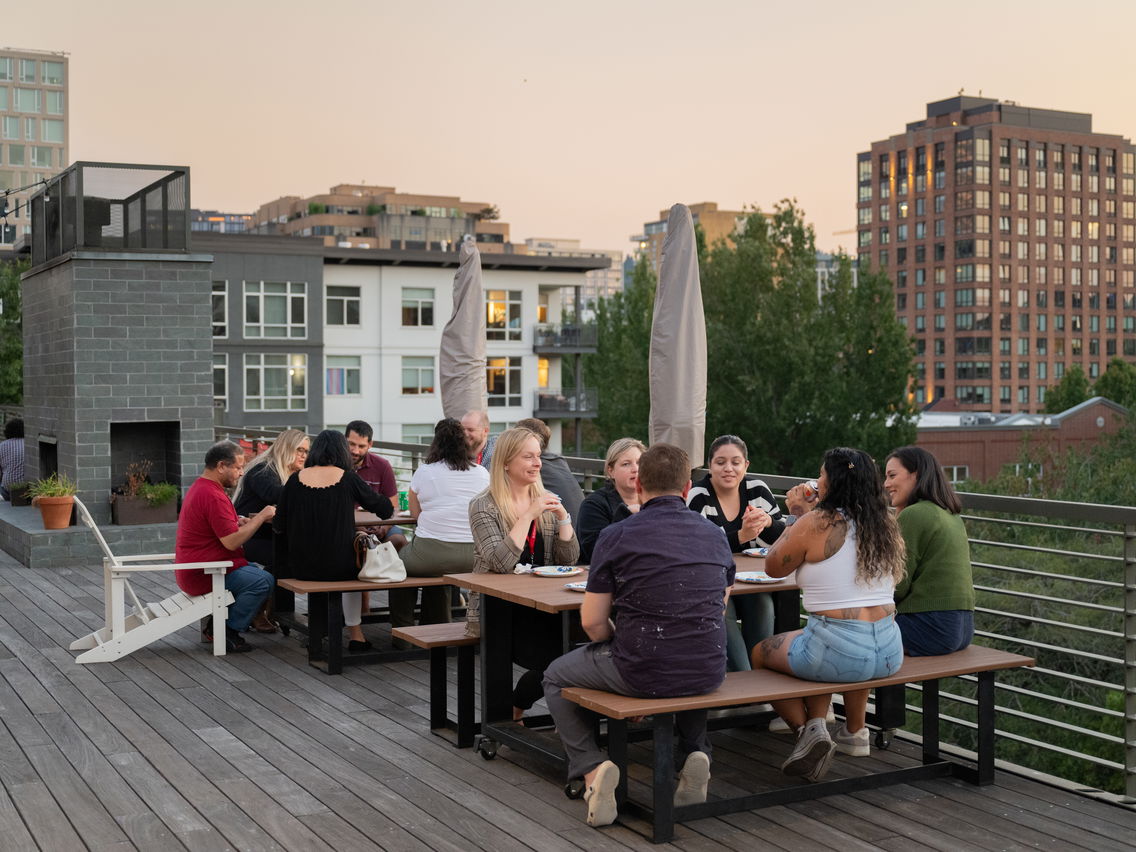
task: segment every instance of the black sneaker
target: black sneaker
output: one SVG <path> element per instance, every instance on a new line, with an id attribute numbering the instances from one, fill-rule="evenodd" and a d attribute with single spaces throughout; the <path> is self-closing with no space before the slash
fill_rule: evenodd
<path id="1" fill-rule="evenodd" d="M 201 643 L 212 643 L 213 639 L 213 616 L 211 615 L 201 620 Z"/>
<path id="2" fill-rule="evenodd" d="M 227 653 L 241 653 L 253 650 L 253 646 L 244 639 L 241 634 L 230 628 L 226 627 L 226 649 Z"/>

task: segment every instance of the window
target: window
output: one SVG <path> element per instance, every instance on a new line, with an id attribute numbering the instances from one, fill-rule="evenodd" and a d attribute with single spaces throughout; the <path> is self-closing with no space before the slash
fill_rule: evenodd
<path id="1" fill-rule="evenodd" d="M 44 61 L 42 64 L 42 82 L 47 85 L 63 85 L 64 81 L 64 66 L 62 62 L 52 61 Z"/>
<path id="2" fill-rule="evenodd" d="M 41 141 L 51 143 L 64 143 L 64 124 L 62 120 L 56 119 L 42 119 L 40 123 L 41 127 Z"/>
<path id="3" fill-rule="evenodd" d="M 8 147 L 8 164 L 15 166 L 22 166 L 26 165 L 26 149 L 24 145 L 9 144 Z M 18 119 L 12 119 L 17 136 L 11 138 L 18 138 Z"/>
<path id="4" fill-rule="evenodd" d="M 19 112 L 39 113 L 41 108 L 40 90 L 36 89 L 28 89 L 16 88 L 14 91 L 14 111 Z"/>
<path id="5" fill-rule="evenodd" d="M 63 115 L 63 91 L 45 91 L 46 109 L 46 113 L 53 115 Z"/>
<path id="6" fill-rule="evenodd" d="M 325 373 L 326 377 L 325 390 L 326 395 L 357 395 L 361 393 L 361 356 L 335 356 L 327 355 L 325 363 Z"/>
<path id="7" fill-rule="evenodd" d="M 944 470 L 949 480 L 953 484 L 957 484 L 966 481 L 969 476 L 969 469 L 968 465 L 944 465 Z"/>
<path id="8" fill-rule="evenodd" d="M 228 392 L 227 377 L 228 357 L 227 353 L 213 353 L 213 394 L 214 406 L 228 410 Z"/>
<path id="9" fill-rule="evenodd" d="M 33 167 L 46 168 L 52 168 L 53 156 L 53 148 L 45 146 L 28 146 L 31 153 L 31 164 Z"/>
<path id="10" fill-rule="evenodd" d="M 244 281 L 245 316 L 244 337 L 249 338 L 306 338 L 306 282 L 282 282 Z"/>
<path id="11" fill-rule="evenodd" d="M 352 286 L 335 286 L 329 285 L 326 289 L 326 326 L 360 326 L 360 288 Z"/>
<path id="12" fill-rule="evenodd" d="M 487 359 L 488 407 L 521 406 L 521 357 L 491 357 Z"/>
<path id="13" fill-rule="evenodd" d="M 22 83 L 36 83 L 36 60 L 28 59 L 21 59 L 19 62 L 20 73 L 19 80 Z"/>
<path id="14" fill-rule="evenodd" d="M 214 281 L 212 285 L 212 336 L 223 338 L 228 337 L 227 320 L 227 281 Z"/>
<path id="15" fill-rule="evenodd" d="M 402 288 L 402 327 L 429 327 L 434 325 L 434 302 L 435 292 L 433 288 Z M 432 430 L 430 440 L 434 439 Z"/>
<path id="16" fill-rule="evenodd" d="M 7 81 L 9 82 L 13 80 L 13 59 L 4 57 L 0 59 L 0 81 Z"/>
<path id="17" fill-rule="evenodd" d="M 432 443 L 434 435 L 434 426 L 430 424 L 402 424 L 401 442 L 406 443 L 416 443 L 428 445 Z"/>
<path id="18" fill-rule="evenodd" d="M 402 361 L 402 395 L 432 395 L 434 391 L 434 356 L 403 356 Z"/>
<path id="19" fill-rule="evenodd" d="M 245 384 L 245 410 L 250 411 L 262 410 L 267 411 L 306 410 L 306 382 L 307 354 L 245 353 L 244 358 Z"/>
<path id="20" fill-rule="evenodd" d="M 487 340 L 507 340 L 520 341 L 522 337 L 521 318 L 522 306 L 521 291 L 511 290 L 488 290 L 486 294 L 487 323 Z"/>

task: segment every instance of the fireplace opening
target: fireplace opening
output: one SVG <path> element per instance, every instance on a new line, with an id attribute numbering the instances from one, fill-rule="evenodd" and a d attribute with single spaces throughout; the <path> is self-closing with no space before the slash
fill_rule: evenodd
<path id="1" fill-rule="evenodd" d="M 149 422 L 110 423 L 111 471 L 112 490 L 124 486 L 130 465 L 145 467 L 148 463 L 147 476 L 151 483 L 169 482 L 180 488 L 180 424 L 176 421 L 153 421 Z"/>

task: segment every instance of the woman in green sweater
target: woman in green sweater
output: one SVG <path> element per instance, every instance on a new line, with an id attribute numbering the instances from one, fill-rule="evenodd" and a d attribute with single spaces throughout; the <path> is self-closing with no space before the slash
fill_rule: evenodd
<path id="1" fill-rule="evenodd" d="M 886 461 L 885 488 L 898 515 L 897 520 L 907 548 L 906 576 L 895 588 L 896 621 L 902 633 L 905 653 L 911 656 L 947 654 L 967 647 L 973 639 L 975 598 L 967 533 L 960 517 L 961 503 L 936 458 L 924 449 L 908 446 L 893 451 Z"/>

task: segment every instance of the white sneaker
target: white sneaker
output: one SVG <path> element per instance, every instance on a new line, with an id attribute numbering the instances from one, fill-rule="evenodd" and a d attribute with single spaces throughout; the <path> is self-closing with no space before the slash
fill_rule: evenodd
<path id="1" fill-rule="evenodd" d="M 789 734 L 793 732 L 786 721 L 779 717 L 771 721 L 768 729 L 770 733 L 785 734 Z M 830 724 L 836 721 L 832 704 L 830 702 L 825 718 L 826 722 Z"/>
<path id="2" fill-rule="evenodd" d="M 864 757 L 870 755 L 870 735 L 869 730 L 865 725 L 854 733 L 849 733 L 846 722 L 832 735 L 838 752 L 851 756 Z"/>
<path id="3" fill-rule="evenodd" d="M 596 827 L 609 825 L 613 823 L 617 815 L 615 793 L 620 777 L 619 767 L 609 760 L 601 763 L 592 784 L 584 793 L 584 798 L 588 805 L 587 824 Z"/>
<path id="4" fill-rule="evenodd" d="M 811 719 L 801 730 L 795 748 L 782 766 L 782 772 L 791 777 L 803 777 L 812 782 L 820 780 L 827 772 L 835 750 L 835 745 L 830 737 L 824 719 Z"/>
<path id="5" fill-rule="evenodd" d="M 707 798 L 708 784 L 710 777 L 710 762 L 709 757 L 705 752 L 695 751 L 688 756 L 680 773 L 678 782 L 674 796 L 674 806 L 679 807 L 687 805 L 704 803 Z"/>

